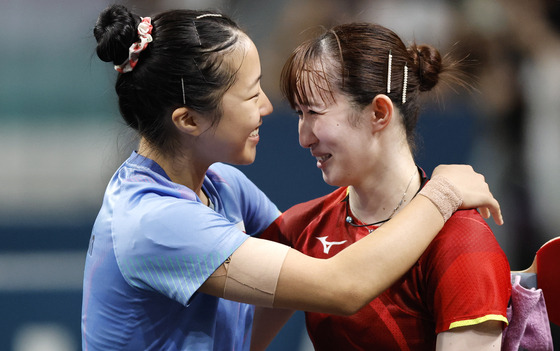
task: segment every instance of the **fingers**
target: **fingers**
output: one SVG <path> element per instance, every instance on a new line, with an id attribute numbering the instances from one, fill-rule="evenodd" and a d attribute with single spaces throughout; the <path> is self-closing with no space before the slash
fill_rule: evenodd
<path id="1" fill-rule="evenodd" d="M 489 209 L 496 224 L 501 225 L 504 223 L 503 218 L 501 211 L 500 206 L 497 200 L 494 199 L 495 204 Z"/>
<path id="2" fill-rule="evenodd" d="M 490 218 L 491 214 L 489 208 L 485 207 L 479 207 L 478 210 L 482 217 L 486 219 Z"/>
<path id="3" fill-rule="evenodd" d="M 440 165 L 434 169 L 433 178 L 436 174 L 441 175 L 449 180 L 452 184 L 456 186 L 458 191 L 462 198 L 463 202 L 459 208 L 463 209 L 472 208 L 478 208 L 482 216 L 487 219 L 492 216 L 497 225 L 503 225 L 503 219 L 499 203 L 493 196 L 483 174 L 478 173 L 469 165 Z"/>
<path id="4" fill-rule="evenodd" d="M 504 221 L 503 222 L 503 218 L 499 204 L 494 198 L 491 205 L 487 207 L 479 207 L 478 209 L 480 213 L 485 219 L 489 219 L 491 215 L 493 217 L 494 221 L 497 225 L 503 225 Z"/>

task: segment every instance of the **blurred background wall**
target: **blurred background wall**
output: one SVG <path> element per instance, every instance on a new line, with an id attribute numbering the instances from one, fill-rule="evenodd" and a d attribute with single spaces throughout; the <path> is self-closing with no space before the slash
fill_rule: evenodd
<path id="1" fill-rule="evenodd" d="M 275 112 L 264 120 L 256 163 L 240 168 L 284 210 L 294 204 L 326 193 L 332 189 L 324 183 L 312 157 L 298 145 L 296 118 L 278 93 L 279 70 L 291 49 L 324 26 L 353 21 L 377 22 L 396 31 L 405 42 L 425 43 L 467 59 L 470 71 L 476 78 L 474 91 L 441 90 L 437 101 L 428 103 L 420 119 L 417 161 L 428 173 L 439 163 L 469 163 L 484 175 L 502 206 L 506 223 L 503 227 L 492 226 L 515 271 L 529 266 L 539 245 L 560 233 L 560 187 L 555 183 L 560 171 L 560 38 L 559 1 L 409 0 L 228 0 L 130 0 L 123 3 L 142 15 L 175 8 L 217 8 L 238 20 L 259 47 L 263 69 L 263 87 L 275 105 Z M 117 109 L 114 82 L 116 74 L 110 65 L 97 60 L 92 30 L 98 14 L 110 1 L 64 0 L 0 0 L 0 14 L 0 296 L 0 350 L 29 351 L 67 351 L 80 349 L 80 322 L 82 270 L 91 227 L 101 203 L 104 188 L 112 173 L 135 146 L 134 135 L 123 126 Z M 302 314 L 297 313 L 270 350 L 308 350 Z M 560 345 L 555 327 L 556 345 Z"/>

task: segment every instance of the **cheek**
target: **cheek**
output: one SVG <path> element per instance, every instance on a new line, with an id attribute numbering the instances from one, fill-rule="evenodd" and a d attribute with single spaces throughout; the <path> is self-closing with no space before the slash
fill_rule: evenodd
<path id="1" fill-rule="evenodd" d="M 319 139 L 325 143 L 334 144 L 341 144 L 343 145 L 347 143 L 348 139 L 353 136 L 345 129 L 341 128 L 339 124 L 333 124 L 331 125 L 317 125 L 315 129 L 315 134 Z"/>

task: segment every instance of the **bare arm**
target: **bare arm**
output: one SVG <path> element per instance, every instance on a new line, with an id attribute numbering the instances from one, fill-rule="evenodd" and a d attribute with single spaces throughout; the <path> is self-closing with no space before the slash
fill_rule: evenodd
<path id="1" fill-rule="evenodd" d="M 251 347 L 251 351 L 256 351 L 265 350 L 285 324 L 292 316 L 295 311 L 294 310 L 260 307 L 256 307 L 254 316 L 254 320 L 252 332 Z"/>
<path id="2" fill-rule="evenodd" d="M 455 328 L 445 332 L 438 334 L 436 344 L 436 351 L 457 351 L 478 350 L 482 351 L 489 350 L 500 350 L 502 338 L 502 322 L 496 321 L 490 321 L 472 326 Z"/>
<path id="3" fill-rule="evenodd" d="M 376 235 L 371 235 L 350 246 L 331 259 L 319 259 L 307 256 L 291 248 L 284 259 L 277 282 L 274 299 L 274 307 L 346 315 L 354 313 L 386 289 L 412 266 L 444 224 L 441 214 L 428 198 L 417 197 L 390 221 L 376 231 Z M 261 254 L 273 245 L 282 245 L 268 241 L 249 237 L 234 253 L 241 260 L 250 261 L 257 251 Z M 201 287 L 199 291 L 220 297 L 224 296 L 227 269 L 222 265 Z M 248 274 L 257 277 L 261 272 L 249 272 L 262 264 L 262 256 L 246 267 Z M 237 301 L 255 304 L 259 301 L 250 298 Z"/>
<path id="4" fill-rule="evenodd" d="M 307 256 L 295 250 L 289 250 L 283 261 L 275 290 L 274 307 L 347 315 L 354 313 L 389 287 L 413 265 L 445 223 L 440 212 L 428 198 L 418 195 L 411 203 L 380 228 L 375 233 L 350 246 L 334 257 L 327 259 L 318 259 Z M 488 207 L 487 216 L 492 213 L 497 222 L 501 221 L 501 216 L 497 202 L 492 196 L 482 176 L 474 172 L 471 167 L 447 166 L 443 169 L 439 168 L 438 174 L 444 176 L 461 189 L 463 206 L 468 208 L 480 206 Z M 223 297 L 226 278 L 226 270 L 223 265 L 201 286 L 200 291 L 219 297 Z M 269 245 L 258 239 L 250 238 L 234 252 L 249 260 L 261 246 Z M 253 266 L 262 265 L 262 260 L 256 260 L 246 268 L 249 272 Z M 251 298 L 239 298 L 240 302 L 255 303 Z"/>
<path id="5" fill-rule="evenodd" d="M 354 313 L 389 287 L 414 264 L 434 237 L 440 230 L 444 223 L 440 213 L 427 198 L 417 197 L 389 222 L 377 229 L 375 235 L 367 236 L 330 259 L 318 259 L 306 256 L 294 250 L 289 251 L 280 273 L 274 307 L 290 308 L 309 311 L 347 315 Z"/>

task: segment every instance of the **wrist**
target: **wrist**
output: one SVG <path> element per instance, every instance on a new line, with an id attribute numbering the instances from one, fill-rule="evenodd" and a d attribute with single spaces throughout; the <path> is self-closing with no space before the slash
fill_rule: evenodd
<path id="1" fill-rule="evenodd" d="M 446 222 L 459 207 L 462 203 L 462 199 L 460 193 L 454 185 L 445 177 L 436 175 L 427 183 L 419 193 L 421 195 L 428 198 L 437 208 Z"/>

